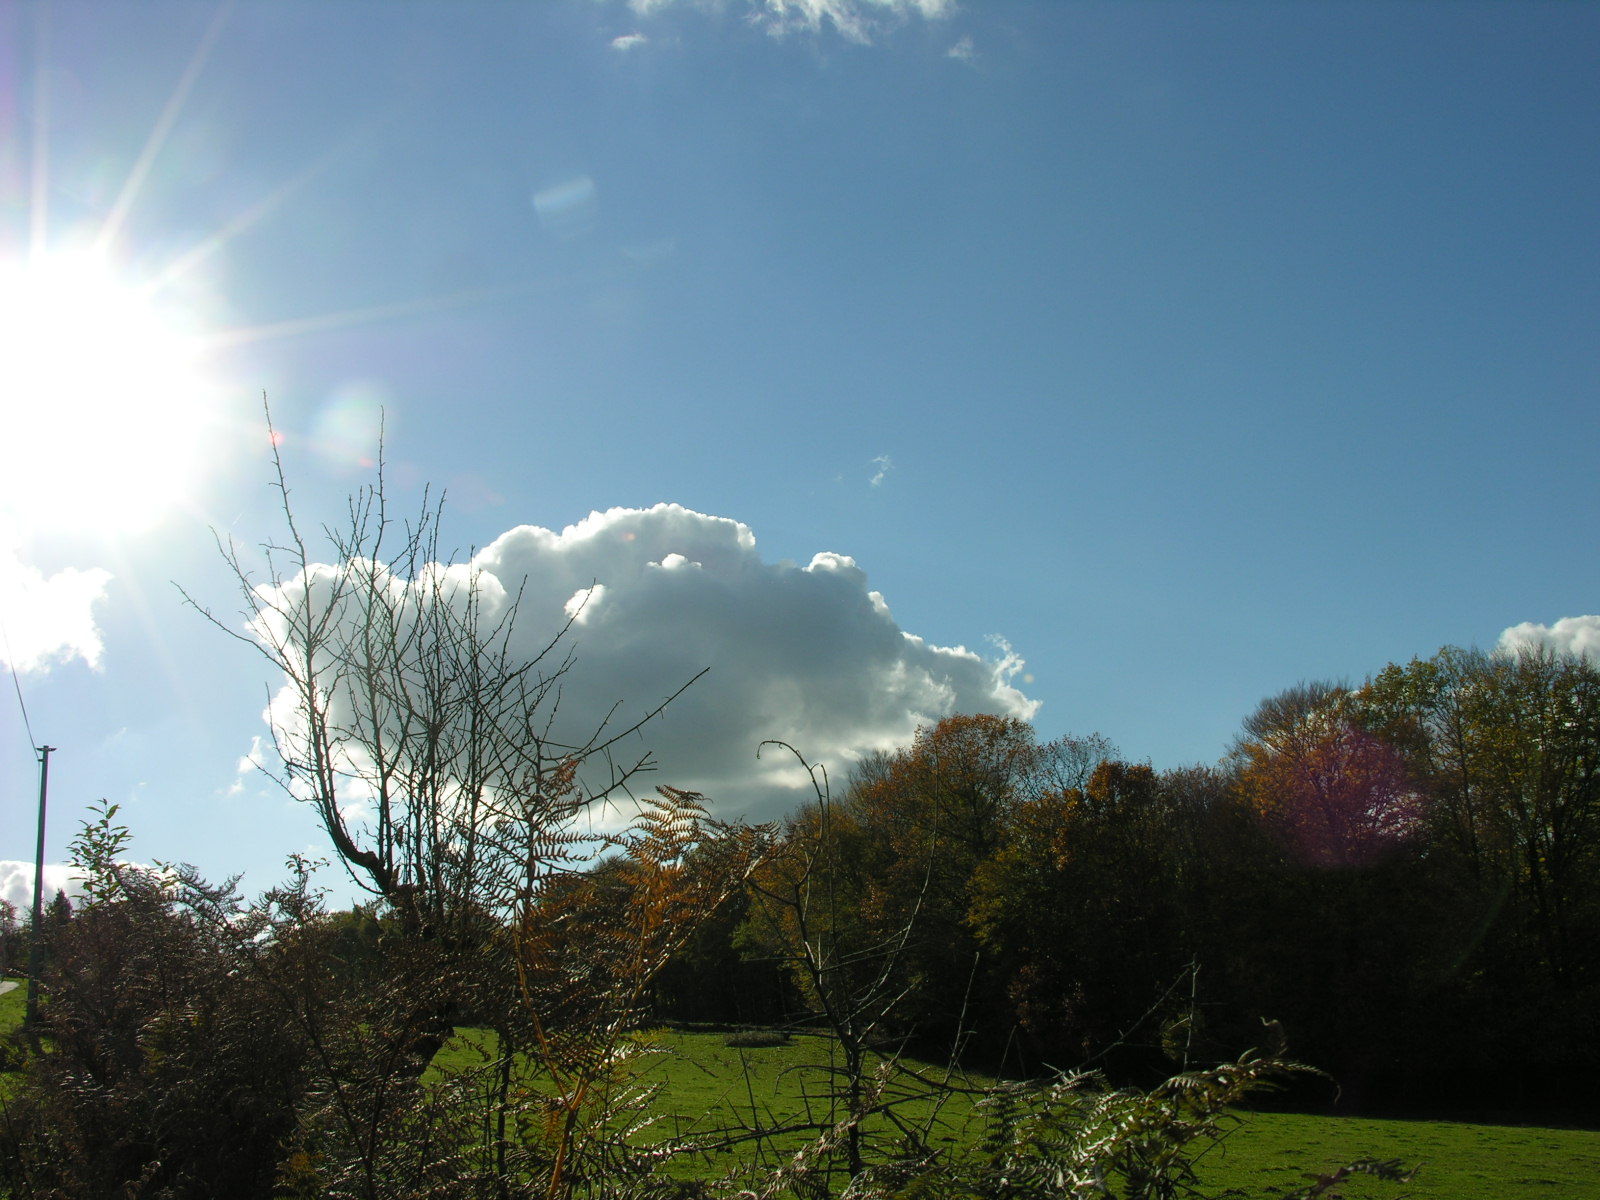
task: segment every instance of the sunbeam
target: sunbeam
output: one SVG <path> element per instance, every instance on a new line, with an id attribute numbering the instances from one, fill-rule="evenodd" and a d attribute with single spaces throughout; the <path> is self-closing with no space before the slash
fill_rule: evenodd
<path id="1" fill-rule="evenodd" d="M 111 210 L 103 223 L 95 244 L 95 250 L 103 253 L 114 243 L 155 161 L 182 111 L 190 93 L 223 29 L 232 6 L 228 4 L 218 9 L 147 138 L 139 156 L 129 173 Z"/>

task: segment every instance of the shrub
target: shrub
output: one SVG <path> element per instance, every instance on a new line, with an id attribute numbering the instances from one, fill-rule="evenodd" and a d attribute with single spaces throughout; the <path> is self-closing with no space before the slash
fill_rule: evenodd
<path id="1" fill-rule="evenodd" d="M 723 1043 L 730 1048 L 767 1048 L 787 1045 L 790 1040 L 789 1034 L 781 1030 L 760 1029 L 739 1031 L 728 1035 Z"/>

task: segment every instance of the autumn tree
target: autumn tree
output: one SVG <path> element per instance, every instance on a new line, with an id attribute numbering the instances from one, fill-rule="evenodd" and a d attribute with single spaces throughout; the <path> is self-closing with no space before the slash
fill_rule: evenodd
<path id="1" fill-rule="evenodd" d="M 1432 658 L 1386 668 L 1356 697 L 1368 723 L 1408 743 L 1433 797 L 1431 826 L 1436 839 L 1457 854 L 1471 875 L 1492 892 L 1504 885 L 1516 898 L 1524 923 L 1509 933 L 1529 940 L 1544 971 L 1561 986 L 1593 981 L 1600 959 L 1593 950 L 1597 917 L 1593 880 L 1600 869 L 1600 670 L 1586 659 L 1533 650 L 1493 655 L 1447 647 Z"/>
<path id="2" fill-rule="evenodd" d="M 1592 1015 L 1600 998 L 1600 836 L 1600 671 L 1590 660 L 1536 649 L 1491 653 L 1446 646 L 1430 658 L 1387 666 L 1353 697 L 1362 721 L 1392 744 L 1405 749 L 1413 774 L 1428 791 L 1426 875 L 1451 897 L 1433 923 L 1428 1027 L 1418 1035 L 1458 1094 L 1490 1090 L 1526 1105 L 1586 1104 L 1586 1079 L 1600 1067 L 1600 1041 L 1593 1036 Z"/>
<path id="3" fill-rule="evenodd" d="M 975 1014 L 994 1012 L 997 981 L 989 971 L 967 918 L 973 900 L 971 884 L 978 867 L 1000 848 L 1009 814 L 1040 784 L 1039 769 L 1045 759 L 1031 726 L 1020 719 L 978 714 L 952 716 L 918 730 L 912 744 L 851 783 L 843 806 L 862 837 L 861 913 L 864 923 L 881 933 L 913 927 L 900 967 L 907 989 L 902 1020 L 932 1046 L 948 1046 L 970 1029 Z"/>
<path id="4" fill-rule="evenodd" d="M 970 921 L 987 953 L 998 963 L 1009 1003 L 1034 1054 L 1050 1061 L 1081 1062 L 1107 1054 L 1126 1066 L 1150 1059 L 1146 1051 L 1159 1042 L 1159 1022 L 1174 1015 L 1178 1002 L 1160 1009 L 1191 961 L 1190 930 L 1193 859 L 1184 850 L 1193 833 L 1179 797 L 1167 791 L 1164 777 L 1148 766 L 1107 758 L 1080 785 L 1039 793 L 1020 804 L 1008 820 L 1003 847 L 977 871 Z M 1153 1018 L 1136 1031 L 1141 1013 Z"/>
<path id="5" fill-rule="evenodd" d="M 1345 689 L 1327 685 L 1306 685 L 1266 700 L 1247 720 L 1233 752 L 1242 763 L 1238 782 L 1243 793 L 1294 858 L 1330 868 L 1370 863 L 1417 832 L 1423 819 L 1424 797 L 1411 779 L 1405 755 L 1351 717 Z"/>

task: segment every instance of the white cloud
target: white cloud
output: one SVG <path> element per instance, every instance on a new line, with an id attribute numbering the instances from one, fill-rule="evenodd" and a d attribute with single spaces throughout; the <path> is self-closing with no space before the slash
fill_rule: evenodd
<path id="1" fill-rule="evenodd" d="M 955 11 L 955 0 L 745 0 L 749 21 L 776 37 L 798 32 L 818 34 L 828 25 L 846 39 L 861 44 L 870 44 L 875 34 L 912 18 L 942 19 Z M 649 16 L 679 2 L 702 8 L 722 8 L 713 0 L 629 0 L 628 8 L 638 16 Z"/>
<path id="2" fill-rule="evenodd" d="M 267 748 L 264 738 L 258 735 L 252 738 L 251 746 L 248 752 L 240 757 L 236 765 L 236 776 L 227 793 L 230 796 L 243 794 L 246 788 L 246 779 L 251 778 L 259 778 L 263 771 L 270 769 L 267 762 Z"/>
<path id="3" fill-rule="evenodd" d="M 34 869 L 34 863 L 0 859 L 0 898 L 15 906 L 19 921 L 31 915 Z M 58 890 L 63 890 L 74 899 L 81 894 L 80 882 L 81 872 L 67 864 L 47 864 L 44 868 L 43 902 L 48 905 Z"/>
<path id="4" fill-rule="evenodd" d="M 66 568 L 48 576 L 19 558 L 15 545 L 0 539 L 0 617 L 4 623 L 5 638 L 0 641 L 0 656 L 18 673 L 45 671 L 53 664 L 81 657 L 90 667 L 98 667 L 103 647 L 101 634 L 94 618 L 94 606 L 104 600 L 111 574 L 103 569 Z"/>
<path id="5" fill-rule="evenodd" d="M 1526 649 L 1545 649 L 1564 654 L 1583 655 L 1600 662 L 1600 614 L 1560 618 L 1552 625 L 1524 622 L 1503 631 L 1497 643 L 1497 649 L 1510 652 Z"/>
<path id="6" fill-rule="evenodd" d="M 976 50 L 972 37 L 964 34 L 947 52 L 947 57 L 968 63 L 976 57 Z"/>
<path id="7" fill-rule="evenodd" d="M 870 486 L 875 487 L 881 486 L 890 470 L 892 470 L 894 465 L 889 455 L 878 455 L 871 460 L 871 465 L 876 469 L 870 479 Z"/>
<path id="8" fill-rule="evenodd" d="M 933 20 L 947 16 L 954 8 L 953 0 L 763 0 L 753 18 L 777 36 L 794 31 L 818 33 L 827 22 L 842 36 L 857 43 L 870 44 L 873 35 L 886 23 L 897 23 L 915 15 Z"/>
<path id="9" fill-rule="evenodd" d="M 623 754 L 653 750 L 661 770 L 644 784 L 666 783 L 705 792 L 723 814 L 770 818 L 795 803 L 793 761 L 769 751 L 756 760 L 763 739 L 785 740 L 838 777 L 862 753 L 908 744 L 917 726 L 956 711 L 1032 717 L 1038 706 L 1012 684 L 1024 664 L 1002 641 L 998 660 L 958 647 L 941 647 L 901 630 L 860 566 L 847 555 L 822 551 L 805 566 L 763 561 L 752 530 L 741 523 L 664 503 L 648 510 L 618 508 L 592 515 L 560 532 L 527 525 L 503 534 L 473 559 L 488 620 L 522 588 L 515 652 L 531 658 L 569 618 L 574 667 L 562 682 L 556 734 L 586 735 L 616 707 L 613 727 L 627 728 L 706 667 L 710 672 L 667 708 Z"/>
<path id="10" fill-rule="evenodd" d="M 649 39 L 637 32 L 613 38 L 609 45 L 615 50 L 625 53 L 647 43 Z"/>

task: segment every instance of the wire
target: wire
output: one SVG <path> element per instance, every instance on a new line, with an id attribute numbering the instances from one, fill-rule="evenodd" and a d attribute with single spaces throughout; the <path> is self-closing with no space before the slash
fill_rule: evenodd
<path id="1" fill-rule="evenodd" d="M 7 666 L 12 676 L 15 692 L 30 745 L 37 752 L 39 748 L 31 729 L 31 725 L 20 685 L 20 679 L 15 665 L 3 619 L 0 619 L 0 642 L 4 647 Z"/>

